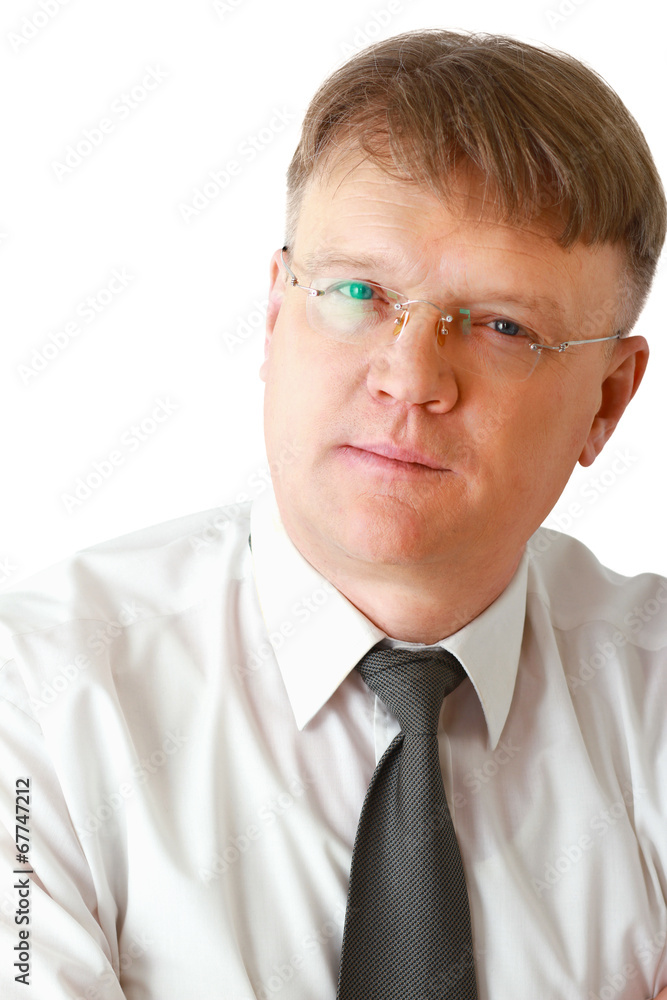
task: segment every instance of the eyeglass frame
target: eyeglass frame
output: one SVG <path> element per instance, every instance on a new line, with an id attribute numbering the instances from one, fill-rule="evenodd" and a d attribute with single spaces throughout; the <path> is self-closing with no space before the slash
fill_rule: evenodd
<path id="1" fill-rule="evenodd" d="M 571 346 L 596 343 L 623 338 L 620 330 L 613 335 L 605 337 L 580 340 L 563 341 L 556 345 L 551 345 L 540 343 L 530 343 L 529 348 L 539 354 L 544 350 L 554 351 L 561 354 Z M 280 254 L 282 263 L 289 276 L 291 285 L 302 289 L 312 296 L 322 295 L 326 294 L 326 289 L 322 290 L 300 283 L 294 273 L 286 262 L 283 255 L 288 249 L 287 244 L 281 248 Z M 393 303 L 395 310 L 405 310 L 407 319 L 409 316 L 409 311 L 406 307 L 411 304 L 421 303 L 430 305 L 440 312 L 442 320 L 446 322 L 451 322 L 451 317 L 447 317 L 446 313 L 438 306 L 429 300 L 419 299 L 408 299 Z M 367 282 L 403 298 L 403 294 L 394 289 L 382 285 L 377 282 Z M 351 279 L 362 283 L 364 279 Z"/>

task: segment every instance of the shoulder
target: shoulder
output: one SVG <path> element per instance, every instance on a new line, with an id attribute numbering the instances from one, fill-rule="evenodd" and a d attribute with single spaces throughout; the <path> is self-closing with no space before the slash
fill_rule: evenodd
<path id="1" fill-rule="evenodd" d="M 630 643 L 648 650 L 659 650 L 667 647 L 667 577 L 648 572 L 632 576 L 622 575 L 603 565 L 589 548 L 577 539 L 552 529 L 540 528 L 530 539 L 526 550 L 528 558 L 528 593 L 545 607 L 555 629 L 573 630 L 592 622 L 605 623 L 622 633 Z"/>
<path id="2" fill-rule="evenodd" d="M 235 573 L 235 566 L 246 555 L 250 525 L 250 502 L 193 513 L 134 531 L 80 550 L 25 579 L 0 595 L 0 664 L 8 658 L 7 639 L 85 619 L 124 625 L 138 618 L 173 613 L 197 602 L 207 592 L 213 582 Z"/>

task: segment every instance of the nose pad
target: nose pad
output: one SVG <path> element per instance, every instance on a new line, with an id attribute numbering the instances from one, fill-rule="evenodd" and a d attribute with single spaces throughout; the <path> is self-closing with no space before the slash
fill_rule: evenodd
<path id="1" fill-rule="evenodd" d="M 445 339 L 449 332 L 446 323 L 445 317 L 441 316 L 436 326 L 436 340 L 438 347 L 444 347 L 446 341 Z M 447 320 L 451 320 L 451 317 L 447 316 Z"/>
<path id="2" fill-rule="evenodd" d="M 437 346 L 441 348 L 445 345 L 449 330 L 447 323 L 451 323 L 454 318 L 450 315 L 440 317 L 435 326 L 436 342 Z M 407 325 L 410 315 L 408 310 L 404 310 L 394 321 L 392 333 L 395 338 L 398 338 Z"/>
<path id="3" fill-rule="evenodd" d="M 395 338 L 398 338 L 405 327 L 409 319 L 409 314 L 407 310 L 404 310 L 394 321 L 392 333 Z"/>

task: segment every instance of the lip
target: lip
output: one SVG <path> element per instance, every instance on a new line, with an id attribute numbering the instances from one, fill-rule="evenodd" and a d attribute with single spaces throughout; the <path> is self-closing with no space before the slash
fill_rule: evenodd
<path id="1" fill-rule="evenodd" d="M 360 454 L 356 457 L 363 458 L 367 456 L 370 460 L 376 459 L 387 462 L 387 466 L 390 462 L 397 468 L 404 467 L 416 470 L 422 469 L 442 472 L 448 470 L 434 459 L 415 449 L 402 448 L 391 443 L 377 442 L 379 443 L 348 444 L 342 447 L 353 457 L 355 452 Z"/>

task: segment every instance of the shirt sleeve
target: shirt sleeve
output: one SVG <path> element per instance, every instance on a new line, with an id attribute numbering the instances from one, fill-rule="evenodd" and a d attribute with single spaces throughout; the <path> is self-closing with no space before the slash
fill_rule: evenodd
<path id="1" fill-rule="evenodd" d="M 0 839 L 2 873 L 0 927 L 0 993 L 8 1000 L 29 996 L 47 1000 L 125 1000 L 119 977 L 122 963 L 116 930 L 119 917 L 110 887 L 96 884 L 69 812 L 63 784 L 26 691 L 15 658 L 0 657 Z"/>

